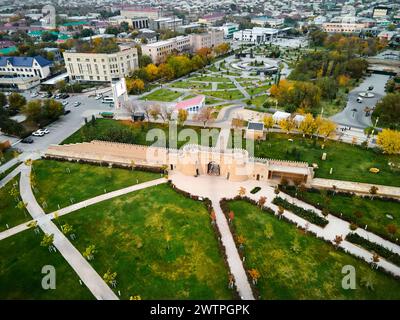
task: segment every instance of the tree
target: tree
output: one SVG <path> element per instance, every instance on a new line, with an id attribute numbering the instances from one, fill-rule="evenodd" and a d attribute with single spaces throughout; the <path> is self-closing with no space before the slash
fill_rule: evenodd
<path id="1" fill-rule="evenodd" d="M 297 236 L 296 235 L 292 242 L 291 249 L 293 252 L 298 253 L 300 252 L 301 248 L 301 246 L 299 240 Z"/>
<path id="2" fill-rule="evenodd" d="M 150 111 L 150 116 L 155 120 L 159 119 L 158 118 L 161 114 L 161 109 L 159 105 L 153 105 L 153 107 L 152 105 L 150 109 L 149 113 Z"/>
<path id="3" fill-rule="evenodd" d="M 106 284 L 110 285 L 115 288 L 117 283 L 116 280 L 117 274 L 116 272 L 112 272 L 109 270 L 103 275 L 103 279 L 106 283 Z"/>
<path id="4" fill-rule="evenodd" d="M 43 105 L 43 117 L 52 121 L 57 119 L 63 114 L 64 110 L 62 103 L 53 99 L 45 99 Z"/>
<path id="5" fill-rule="evenodd" d="M 152 64 L 148 64 L 144 69 L 146 73 L 146 77 L 149 81 L 153 81 L 153 80 L 157 79 L 158 75 L 159 75 L 159 71 L 157 66 L 156 65 L 151 63 Z"/>
<path id="6" fill-rule="evenodd" d="M 257 202 L 258 206 L 260 206 L 260 208 L 263 208 L 266 202 L 267 198 L 265 196 L 261 196 Z"/>
<path id="7" fill-rule="evenodd" d="M 53 246 L 54 240 L 54 234 L 44 234 L 43 238 L 39 246 L 48 247 L 49 251 L 52 252 L 50 251 L 54 250 L 54 244 Z"/>
<path id="8" fill-rule="evenodd" d="M 400 128 L 400 92 L 395 93 L 389 93 L 380 100 L 376 105 L 376 107 L 373 113 L 373 117 L 379 117 L 379 123 L 389 126 L 393 128 Z"/>
<path id="9" fill-rule="evenodd" d="M 383 151 L 383 153 L 390 154 L 398 154 L 400 151 L 400 131 L 390 130 L 392 129 L 383 129 L 382 131 L 378 133 L 376 142 L 380 147 Z"/>
<path id="10" fill-rule="evenodd" d="M 274 121 L 271 115 L 267 115 L 265 116 L 264 116 L 263 120 L 264 126 L 267 130 L 268 133 L 269 131 L 274 125 Z"/>
<path id="11" fill-rule="evenodd" d="M 96 253 L 96 249 L 95 245 L 89 245 L 82 254 L 88 261 L 90 261 L 94 259 L 94 254 Z"/>
<path id="12" fill-rule="evenodd" d="M 339 235 L 336 235 L 334 241 L 336 247 L 338 247 L 341 243 L 343 240 L 343 236 Z"/>
<path id="13" fill-rule="evenodd" d="M 211 121 L 213 118 L 213 108 L 211 107 L 202 107 L 199 111 L 196 116 L 196 120 L 202 122 L 204 127 L 205 127 L 207 122 Z"/>
<path id="14" fill-rule="evenodd" d="M 260 273 L 255 269 L 251 269 L 249 270 L 248 271 L 248 272 L 252 280 L 252 282 L 254 285 L 258 283 L 257 282 L 260 277 Z"/>
<path id="15" fill-rule="evenodd" d="M 375 186 L 371 186 L 369 190 L 369 193 L 372 195 L 376 195 L 378 190 L 379 189 Z"/>
<path id="16" fill-rule="evenodd" d="M 139 67 L 141 68 L 145 67 L 153 62 L 152 61 L 152 60 L 150 56 L 146 55 L 141 55 L 139 58 Z"/>
<path id="17" fill-rule="evenodd" d="M 164 122 L 167 121 L 171 121 L 172 119 L 173 111 L 174 111 L 173 107 L 165 106 L 164 106 L 161 111 L 161 113 L 160 115 Z"/>
<path id="18" fill-rule="evenodd" d="M 37 234 L 38 234 L 40 230 L 39 231 L 38 222 L 35 220 L 30 221 L 27 225 L 27 226 L 29 229 L 33 229 L 36 235 Z"/>
<path id="19" fill-rule="evenodd" d="M 246 188 L 244 187 L 240 187 L 239 190 L 239 196 L 243 197 L 244 195 L 245 197 L 246 192 Z"/>
<path id="20" fill-rule="evenodd" d="M 226 54 L 230 49 L 230 44 L 225 42 L 218 45 L 214 48 L 214 51 L 217 56 L 220 55 Z"/>
<path id="21" fill-rule="evenodd" d="M 14 93 L 11 93 L 8 99 L 10 108 L 12 110 L 19 111 L 26 103 L 26 98 L 20 94 L 18 93 L 12 92 Z"/>
<path id="22" fill-rule="evenodd" d="M 183 125 L 186 120 L 187 120 L 188 116 L 188 111 L 185 109 L 179 109 L 178 114 L 178 118 L 177 116 L 178 123 L 179 125 Z"/>
<path id="23" fill-rule="evenodd" d="M 54 42 L 58 39 L 58 35 L 55 33 L 50 32 L 46 31 L 42 33 L 41 38 L 43 42 Z"/>
<path id="24" fill-rule="evenodd" d="M 143 110 L 145 117 L 146 118 L 148 122 L 150 122 L 150 118 L 151 114 L 150 114 L 152 106 L 150 105 L 145 105 L 143 108 Z"/>
<path id="25" fill-rule="evenodd" d="M 284 212 L 284 208 L 281 206 L 278 207 L 278 213 L 277 211 L 279 219 L 281 219 L 282 215 L 283 217 Z"/>
<path id="26" fill-rule="evenodd" d="M 335 133 L 337 126 L 333 121 L 326 119 L 322 119 L 318 127 L 317 132 L 324 137 L 324 140 L 328 139 L 330 137 Z"/>
<path id="27" fill-rule="evenodd" d="M 289 118 L 287 119 L 283 119 L 279 121 L 279 125 L 284 132 L 285 130 L 288 135 L 293 129 L 294 129 L 296 125 L 293 119 Z"/>
<path id="28" fill-rule="evenodd" d="M 29 119 L 27 120 L 31 120 L 37 123 L 40 119 L 42 115 L 42 102 L 39 100 L 30 100 L 27 105 L 22 109 L 22 113 Z"/>
<path id="29" fill-rule="evenodd" d="M 309 113 L 307 114 L 306 114 L 302 122 L 300 123 L 299 128 L 300 132 L 304 133 L 303 134 L 303 136 L 308 136 L 306 135 L 312 136 L 314 135 L 317 129 L 317 126 L 314 117 L 312 116 L 313 115 Z"/>
<path id="30" fill-rule="evenodd" d="M 232 222 L 234 219 L 234 212 L 232 211 L 231 210 L 228 214 L 228 218 L 229 222 Z"/>
<path id="31" fill-rule="evenodd" d="M 394 224 L 388 224 L 386 230 L 387 228 L 388 233 L 392 235 L 393 237 L 396 234 L 397 230 L 397 226 Z"/>
<path id="32" fill-rule="evenodd" d="M 129 93 L 134 94 L 139 94 L 143 92 L 145 88 L 145 84 L 143 80 L 136 78 L 134 79 L 128 78 L 126 82 L 127 89 Z"/>
<path id="33" fill-rule="evenodd" d="M 0 92 L 0 109 L 6 105 L 7 103 L 7 98 L 4 93 Z"/>

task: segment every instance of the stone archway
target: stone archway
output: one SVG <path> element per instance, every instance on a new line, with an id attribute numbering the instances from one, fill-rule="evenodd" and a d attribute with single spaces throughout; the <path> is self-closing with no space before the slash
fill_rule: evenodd
<path id="1" fill-rule="evenodd" d="M 220 174 L 220 168 L 219 164 L 216 163 L 212 161 L 208 163 L 207 168 L 207 174 L 210 175 L 219 176 Z"/>

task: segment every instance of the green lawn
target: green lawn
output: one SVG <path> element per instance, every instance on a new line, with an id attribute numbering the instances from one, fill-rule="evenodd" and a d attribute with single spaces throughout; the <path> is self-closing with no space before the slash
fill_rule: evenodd
<path id="1" fill-rule="evenodd" d="M 250 95 L 254 95 L 262 93 L 266 93 L 266 91 L 271 87 L 268 85 L 263 85 L 265 86 L 261 86 L 249 88 L 247 90 Z"/>
<path id="2" fill-rule="evenodd" d="M 231 82 L 230 79 L 226 78 L 222 76 L 218 77 L 219 76 L 204 75 L 206 76 L 201 76 L 190 78 L 187 79 L 190 81 L 195 81 L 212 82 Z"/>
<path id="3" fill-rule="evenodd" d="M 151 93 L 140 98 L 140 100 L 160 101 L 167 102 L 171 102 L 175 100 L 180 97 L 183 93 L 173 91 L 166 89 L 160 89 Z"/>
<path id="4" fill-rule="evenodd" d="M 312 204 L 319 204 L 327 208 L 338 215 L 342 213 L 344 218 L 355 223 L 363 229 L 368 224 L 368 230 L 375 233 L 390 239 L 400 238 L 400 203 L 393 201 L 385 201 L 378 198 L 372 200 L 356 196 L 350 196 L 337 194 L 333 196 L 328 196 L 317 191 L 313 192 L 299 192 L 299 197 Z M 395 225 L 397 228 L 397 232 L 392 236 L 387 230 L 387 226 L 391 224 Z M 291 190 L 287 193 L 294 195 L 294 190 Z M 394 219 L 386 217 L 387 214 L 392 216 Z"/>
<path id="5" fill-rule="evenodd" d="M 206 95 L 211 96 L 216 98 L 220 98 L 226 100 L 234 100 L 243 99 L 244 97 L 242 93 L 238 90 L 228 90 L 226 91 L 203 91 L 203 94 Z"/>
<path id="6" fill-rule="evenodd" d="M 180 148 L 191 140 L 184 134 L 183 129 L 191 129 L 195 131 L 197 140 L 191 142 L 211 146 L 215 146 L 218 137 L 219 129 L 213 129 L 212 138 L 205 142 L 201 142 L 201 136 L 202 128 L 195 126 L 178 126 L 177 131 L 178 139 L 171 139 L 169 142 L 169 126 L 166 124 L 142 122 L 121 121 L 110 119 L 97 119 L 95 127 L 89 124 L 82 127 L 61 143 L 64 144 L 84 142 L 95 140 L 100 140 L 113 141 L 143 145 L 173 146 L 175 140 L 176 142 L 176 146 Z M 162 130 L 158 133 L 164 132 L 164 137 L 160 136 L 160 139 L 156 138 L 149 140 L 146 139 L 147 133 L 153 129 Z"/>
<path id="7" fill-rule="evenodd" d="M 223 83 L 218 83 L 217 89 L 219 90 L 224 89 L 232 89 L 236 88 L 236 85 L 230 82 L 225 82 Z"/>
<path id="8" fill-rule="evenodd" d="M 19 184 L 18 186 L 19 179 L 19 175 L 18 175 L 7 183 L 4 187 L 0 189 L 0 232 L 6 230 L 7 228 L 6 224 L 8 224 L 8 227 L 11 228 L 24 222 L 31 220 L 31 218 L 26 209 L 20 209 L 16 208 L 18 202 L 22 200 L 19 195 Z M 13 188 L 14 183 L 17 187 L 18 194 L 15 199 L 14 197 L 10 195 L 10 192 Z"/>
<path id="9" fill-rule="evenodd" d="M 72 299 L 85 300 L 94 298 L 90 292 L 84 285 L 79 283 L 79 278 L 73 270 L 64 259 L 59 252 L 54 253 L 50 253 L 47 247 L 41 247 L 40 243 L 43 237 L 42 232 L 38 235 L 32 230 L 27 230 L 0 241 L 0 300 L 11 300 L 21 299 L 28 300 L 54 300 L 68 300 Z M 46 290 L 41 287 L 42 278 L 47 274 L 42 274 L 41 271 L 44 265 L 50 265 L 54 267 L 56 272 L 56 289 L 52 290 Z"/>
<path id="10" fill-rule="evenodd" d="M 108 270 L 117 273 L 117 290 L 121 290 L 121 298 L 126 299 L 133 295 L 139 295 L 143 299 L 233 299 L 233 292 L 228 289 L 228 271 L 224 263 L 207 211 L 202 203 L 185 197 L 177 193 L 169 186 L 164 184 L 94 205 L 62 217 L 61 221 L 73 225 L 77 236 L 75 244 L 79 251 L 83 251 L 88 245 L 95 244 L 97 251 L 91 264 L 101 276 Z"/>
<path id="11" fill-rule="evenodd" d="M 38 160 L 33 162 L 33 170 L 37 183 L 35 195 L 38 201 L 46 212 L 52 212 L 58 210 L 58 204 L 61 208 L 71 205 L 71 198 L 76 203 L 104 193 L 116 190 L 136 184 L 137 180 L 140 183 L 155 179 L 160 178 L 160 174 L 141 171 L 124 169 L 103 167 L 94 165 L 55 161 L 53 160 Z M 47 206 L 42 203 L 46 202 Z"/>
<path id="12" fill-rule="evenodd" d="M 359 146 L 354 146 L 350 144 L 332 141 L 327 141 L 304 138 L 300 135 L 291 135 L 271 133 L 268 140 L 255 144 L 255 156 L 265 158 L 279 159 L 301 161 L 305 161 L 310 164 L 317 163 L 319 167 L 315 172 L 316 177 L 322 178 L 335 179 L 393 186 L 400 186 L 400 172 L 390 169 L 388 162 L 400 162 L 400 156 L 392 156 L 384 155 L 378 151 L 366 150 Z M 377 175 L 368 171 L 373 167 L 379 168 L 380 172 Z M 326 161 L 321 160 L 322 155 L 326 151 L 327 157 Z M 333 168 L 333 174 L 329 174 L 330 168 Z M 293 138 L 293 142 L 287 140 Z M 321 145 L 325 145 L 323 150 Z"/>
<path id="13" fill-rule="evenodd" d="M 182 81 L 177 81 L 179 82 L 175 82 L 168 85 L 171 87 L 177 88 L 194 89 L 203 89 L 210 90 L 212 87 L 212 85 L 198 82 Z"/>
<path id="14" fill-rule="evenodd" d="M 0 174 L 0 181 L 4 178 L 15 169 L 22 163 L 20 162 L 18 162 L 12 166 L 8 169 L 1 173 Z"/>
<path id="15" fill-rule="evenodd" d="M 12 149 L 8 149 L 0 153 L 0 166 L 4 164 L 14 158 L 18 156 L 19 154 L 16 150 Z"/>
<path id="16" fill-rule="evenodd" d="M 334 248 L 334 246 L 323 241 L 310 234 L 305 234 L 293 225 L 261 210 L 257 207 L 244 201 L 233 201 L 228 204 L 236 216 L 233 221 L 237 234 L 246 237 L 244 252 L 247 269 L 255 268 L 261 276 L 257 284 L 261 298 L 266 300 L 283 299 L 351 299 L 361 300 L 366 299 L 400 299 L 400 282 L 394 278 L 379 271 L 374 270 L 365 262 Z M 354 266 L 356 271 L 356 290 L 344 290 L 341 285 L 343 277 L 342 268 L 347 265 Z M 265 232 L 267 224 L 273 231 L 273 238 L 267 239 Z M 374 291 L 364 286 L 367 281 L 373 284 Z M 296 252 L 292 249 L 297 247 Z"/>

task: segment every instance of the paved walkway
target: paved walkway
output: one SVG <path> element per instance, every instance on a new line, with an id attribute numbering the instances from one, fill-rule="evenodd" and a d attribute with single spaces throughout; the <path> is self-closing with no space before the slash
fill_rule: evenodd
<path id="1" fill-rule="evenodd" d="M 250 97 L 250 95 L 248 93 L 241 85 L 236 79 L 236 78 L 232 76 L 228 76 L 228 77 L 235 85 L 239 91 L 243 94 L 246 99 L 249 99 Z"/>
<path id="2" fill-rule="evenodd" d="M 0 181 L 0 189 L 2 188 L 16 176 L 20 173 L 22 165 L 20 165 L 11 172 Z"/>
<path id="3" fill-rule="evenodd" d="M 47 221 L 39 224 L 39 227 L 47 234 L 54 234 L 54 245 L 61 254 L 74 270 L 92 293 L 96 299 L 103 300 L 118 300 L 118 298 L 112 290 L 103 280 L 90 264 L 62 233 L 53 222 Z M 30 184 L 30 177 L 31 167 L 29 166 L 23 165 L 20 182 L 20 192 L 22 200 L 27 204 L 27 209 L 33 218 L 37 220 L 45 215 L 44 211 L 38 204 L 33 194 Z"/>
<path id="4" fill-rule="evenodd" d="M 314 178 L 312 181 L 311 186 L 317 188 L 321 188 L 330 189 L 334 186 L 336 186 L 338 190 L 349 192 L 352 192 L 365 194 L 369 194 L 369 191 L 372 186 L 376 186 L 378 188 L 377 195 L 400 198 L 400 187 L 395 187 L 373 184 L 361 183 L 349 181 L 337 180 L 330 179 Z"/>
<path id="5" fill-rule="evenodd" d="M 238 191 L 241 186 L 247 190 L 246 196 L 256 201 L 262 196 L 266 196 L 267 200 L 265 205 L 277 211 L 278 208 L 271 202 L 275 197 L 274 188 L 264 181 L 249 180 L 241 182 L 235 182 L 226 180 L 225 178 L 208 176 L 191 177 L 175 172 L 171 174 L 172 182 L 180 189 L 202 197 L 207 197 L 211 199 L 215 202 L 215 197 L 224 198 L 232 198 L 238 195 Z M 342 235 L 344 239 L 346 235 L 351 232 L 348 222 L 332 215 L 327 216 L 329 223 L 324 229 L 309 222 L 289 211 L 285 210 L 283 215 L 293 223 L 314 233 L 319 237 L 332 242 L 337 235 Z M 400 246 L 384 239 L 368 231 L 358 228 L 355 232 L 364 237 L 393 251 L 400 254 Z M 372 260 L 372 253 L 345 240 L 339 245 L 349 253 L 353 255 L 361 258 L 370 263 Z M 306 209 L 311 209 L 322 215 L 320 210 L 308 204 L 281 192 L 279 196 L 297 205 Z M 400 277 L 400 267 L 393 264 L 381 258 L 378 265 L 384 269 Z M 255 194 L 251 194 L 250 190 L 257 186 L 261 187 L 261 190 Z"/>
<path id="6" fill-rule="evenodd" d="M 154 180 L 135 185 L 125 188 L 114 191 L 94 197 L 61 209 L 57 211 L 58 216 L 62 216 L 88 206 L 123 195 L 142 189 L 168 182 L 164 177 L 160 179 Z M 25 230 L 29 229 L 27 225 L 28 225 L 30 221 L 28 221 L 7 230 L 0 232 L 0 240 L 4 239 Z M 36 220 L 39 225 L 51 221 L 54 217 L 55 212 L 39 216 Z"/>
<path id="7" fill-rule="evenodd" d="M 18 156 L 10 160 L 4 164 L 0 166 L 0 173 L 2 173 L 6 171 L 14 165 L 18 163 L 18 162 L 22 160 L 20 160 L 21 155 Z"/>

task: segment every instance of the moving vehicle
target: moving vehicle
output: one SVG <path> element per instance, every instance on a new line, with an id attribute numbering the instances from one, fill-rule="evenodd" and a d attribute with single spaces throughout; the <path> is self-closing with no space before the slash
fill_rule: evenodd
<path id="1" fill-rule="evenodd" d="M 114 103 L 114 98 L 110 97 L 104 97 L 102 101 L 102 103 L 107 103 L 111 104 Z"/>
<path id="2" fill-rule="evenodd" d="M 40 129 L 39 129 L 31 134 L 34 136 L 41 137 L 45 135 L 45 133 Z"/>
<path id="3" fill-rule="evenodd" d="M 81 102 L 74 102 L 73 106 L 76 107 L 80 106 L 81 104 Z"/>
<path id="4" fill-rule="evenodd" d="M 27 137 L 23 139 L 22 138 L 21 143 L 31 144 L 35 141 L 32 139 L 33 138 Z"/>

